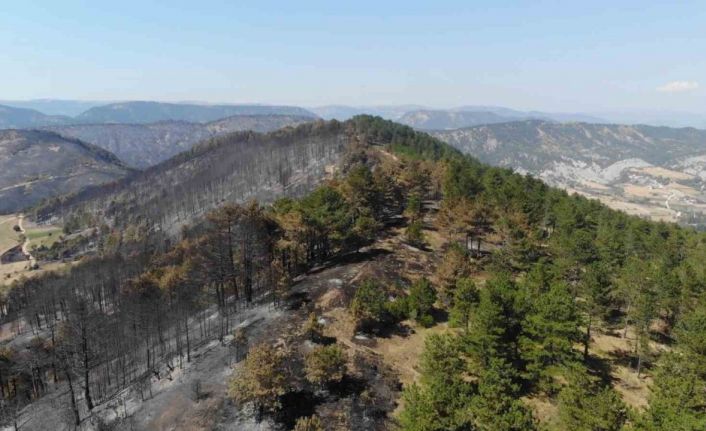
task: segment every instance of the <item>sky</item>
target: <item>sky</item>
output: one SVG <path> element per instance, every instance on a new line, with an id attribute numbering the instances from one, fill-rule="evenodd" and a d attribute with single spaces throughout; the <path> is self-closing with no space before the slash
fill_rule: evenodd
<path id="1" fill-rule="evenodd" d="M 706 113 L 706 4 L 702 1 L 471 1 L 365 1 L 236 1 L 147 1 L 116 1 L 4 1 L 0 18 L 0 99 L 36 99 L 199 101 L 217 103 L 276 103 L 308 106 L 327 105 L 420 104 L 435 107 L 470 105 L 498 105 L 529 110 L 583 112 L 630 109 L 683 111 Z"/>

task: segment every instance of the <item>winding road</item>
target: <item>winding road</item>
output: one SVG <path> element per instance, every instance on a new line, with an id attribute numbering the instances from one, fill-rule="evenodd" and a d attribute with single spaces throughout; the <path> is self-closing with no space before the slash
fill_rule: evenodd
<path id="1" fill-rule="evenodd" d="M 18 226 L 21 233 L 26 237 L 22 245 L 22 253 L 28 257 L 30 264 L 30 268 L 34 268 L 36 264 L 36 260 L 29 250 L 30 239 L 26 234 L 26 232 L 23 226 L 24 215 L 20 214 L 18 217 Z"/>

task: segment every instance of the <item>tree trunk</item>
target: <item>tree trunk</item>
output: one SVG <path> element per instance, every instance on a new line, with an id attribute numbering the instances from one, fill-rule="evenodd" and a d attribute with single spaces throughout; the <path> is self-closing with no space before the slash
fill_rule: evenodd
<path id="1" fill-rule="evenodd" d="M 89 381 L 90 373 L 88 355 L 87 335 L 83 332 L 82 340 L 83 356 L 84 378 L 85 385 L 84 390 L 84 397 L 85 397 L 88 410 L 91 411 L 94 407 L 92 399 L 90 393 L 90 379 Z"/>
<path id="2" fill-rule="evenodd" d="M 589 317 L 584 341 L 584 352 L 583 354 L 585 363 L 588 359 L 589 355 L 589 346 L 591 338 L 591 330 L 592 320 L 590 315 L 589 313 Z"/>
<path id="3" fill-rule="evenodd" d="M 77 427 L 80 423 L 80 417 L 76 402 L 76 399 L 73 384 L 70 373 L 66 368 L 65 371 L 69 388 L 71 404 L 71 408 L 74 415 L 75 423 Z"/>

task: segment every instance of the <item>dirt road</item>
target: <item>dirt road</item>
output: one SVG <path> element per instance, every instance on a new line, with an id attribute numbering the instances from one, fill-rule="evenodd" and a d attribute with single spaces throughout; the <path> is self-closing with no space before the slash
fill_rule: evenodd
<path id="1" fill-rule="evenodd" d="M 25 236 L 25 240 L 22 246 L 22 250 L 23 254 L 29 258 L 29 263 L 31 269 L 36 265 L 36 260 L 30 252 L 29 246 L 30 242 L 29 238 L 26 234 L 26 232 L 23 226 L 24 215 L 20 214 L 18 217 L 18 226 L 21 233 Z"/>

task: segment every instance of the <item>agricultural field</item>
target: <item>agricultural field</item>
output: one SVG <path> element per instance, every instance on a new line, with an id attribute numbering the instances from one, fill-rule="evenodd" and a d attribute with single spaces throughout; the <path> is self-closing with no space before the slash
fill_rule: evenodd
<path id="1" fill-rule="evenodd" d="M 19 233 L 12 228 L 18 223 L 18 217 L 14 215 L 2 215 L 0 218 L 0 254 L 19 244 L 20 238 Z"/>

